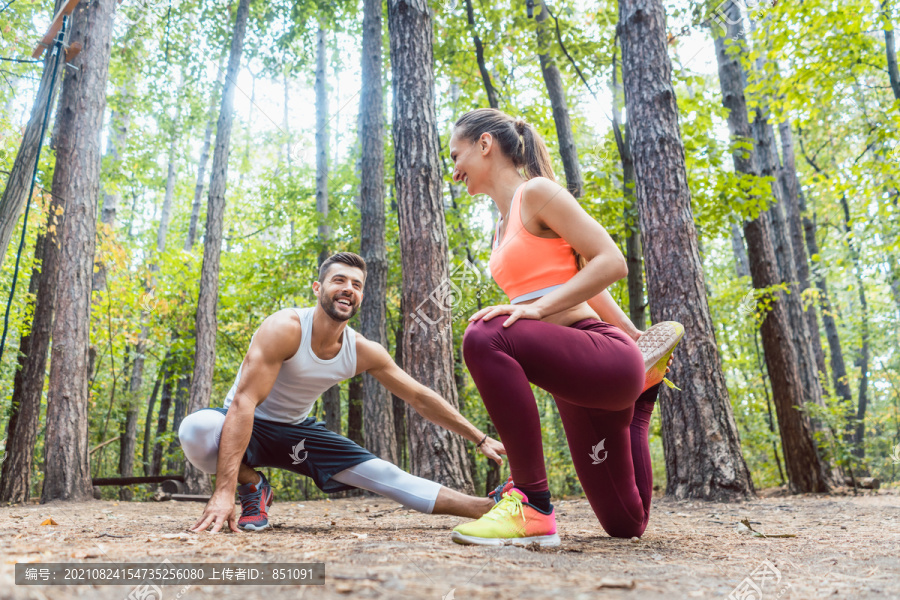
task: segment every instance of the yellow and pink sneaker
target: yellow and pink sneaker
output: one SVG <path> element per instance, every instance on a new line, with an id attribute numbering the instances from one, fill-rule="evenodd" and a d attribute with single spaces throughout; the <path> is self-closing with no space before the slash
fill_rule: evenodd
<path id="1" fill-rule="evenodd" d="M 557 533 L 554 509 L 548 514 L 542 512 L 530 504 L 526 495 L 515 487 L 503 493 L 503 497 L 490 511 L 477 520 L 455 527 L 451 535 L 452 540 L 458 544 L 487 545 L 498 546 L 510 544 L 527 545 L 534 543 L 550 547 L 560 545 L 560 539 Z"/>
<path id="2" fill-rule="evenodd" d="M 665 377 L 668 361 L 685 332 L 683 325 L 674 321 L 664 321 L 654 325 L 645 331 L 637 341 L 637 345 L 643 355 L 645 364 L 645 382 L 642 392 L 661 382 L 665 382 L 669 387 L 679 389 Z"/>

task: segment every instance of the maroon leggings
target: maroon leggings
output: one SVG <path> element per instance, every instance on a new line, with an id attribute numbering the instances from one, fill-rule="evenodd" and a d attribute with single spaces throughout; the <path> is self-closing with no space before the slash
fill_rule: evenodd
<path id="1" fill-rule="evenodd" d="M 463 348 L 465 361 L 507 452 L 512 477 L 517 486 L 536 491 L 548 491 L 548 486 L 543 453 L 539 412 L 529 381 L 553 394 L 562 419 L 576 472 L 592 508 L 606 532 L 613 537 L 641 536 L 648 522 L 652 488 L 652 472 L 648 441 L 649 422 L 658 389 L 656 385 L 642 394 L 644 371 L 642 355 L 633 340 L 615 326 L 593 319 L 585 319 L 567 327 L 535 320 L 520 319 L 508 328 L 501 327 L 506 317 L 501 315 L 487 322 L 480 320 L 470 324 L 465 333 Z"/>

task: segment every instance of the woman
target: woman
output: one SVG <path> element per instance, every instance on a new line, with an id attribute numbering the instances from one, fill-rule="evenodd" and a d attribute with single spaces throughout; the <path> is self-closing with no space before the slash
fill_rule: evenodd
<path id="1" fill-rule="evenodd" d="M 659 385 L 683 328 L 677 323 L 667 323 L 654 338 L 658 344 L 648 374 L 643 355 L 634 341 L 642 335 L 613 301 L 606 288 L 628 274 L 625 259 L 605 229 L 584 211 L 573 196 L 556 183 L 545 144 L 533 127 L 494 109 L 480 109 L 465 114 L 456 122 L 450 144 L 454 181 L 464 181 L 470 194 L 488 194 L 501 211 L 489 265 L 492 275 L 511 300 L 509 305 L 489 306 L 472 315 L 463 343 L 465 361 L 508 453 L 512 479 L 495 494 L 503 499 L 479 520 L 456 527 L 451 537 L 458 543 L 497 545 L 509 542 L 560 545 L 544 465 L 539 414 L 529 381 L 553 394 L 562 419 L 577 474 L 588 499 L 603 528 L 614 537 L 641 536 L 647 524 L 652 490 L 652 474 L 648 442 L 648 427 Z"/>

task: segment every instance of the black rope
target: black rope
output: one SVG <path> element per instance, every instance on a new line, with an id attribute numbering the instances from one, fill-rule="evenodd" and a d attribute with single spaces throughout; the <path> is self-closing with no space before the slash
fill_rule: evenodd
<path id="1" fill-rule="evenodd" d="M 0 9 L 0 13 L 4 12 L 7 9 L 17 0 L 9 0 L 9 1 L 6 5 L 1 8 Z"/>
<path id="2" fill-rule="evenodd" d="M 0 60 L 5 61 L 19 63 L 36 63 L 43 62 L 40 60 L 26 59 L 22 59 L 7 57 L 0 57 Z"/>
<path id="3" fill-rule="evenodd" d="M 41 152 L 51 109 L 56 82 L 56 76 L 59 63 L 64 53 L 62 48 L 68 17 L 65 17 L 60 31 L 54 43 L 54 48 L 51 55 L 56 57 L 49 85 L 49 91 L 40 134 L 38 141 L 38 147 L 29 192 L 27 197 L 21 236 L 18 248 L 13 276 L 4 318 L 3 330 L 0 339 L 0 364 L 3 355 L 8 328 L 9 316 L 14 296 L 22 253 L 25 241 L 32 194 L 34 190 Z"/>

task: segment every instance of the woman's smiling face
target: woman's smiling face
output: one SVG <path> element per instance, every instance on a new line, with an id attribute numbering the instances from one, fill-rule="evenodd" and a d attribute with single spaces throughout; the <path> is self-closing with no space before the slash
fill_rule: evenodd
<path id="1" fill-rule="evenodd" d="M 485 160 L 484 143 L 486 141 L 489 148 L 490 144 L 490 135 L 486 134 L 479 140 L 471 142 L 454 132 L 450 140 L 449 146 L 450 158 L 454 161 L 453 181 L 457 182 L 461 181 L 465 183 L 469 194 L 474 195 L 480 193 L 478 188 L 483 178 L 489 162 Z M 489 139 L 484 140 L 485 136 Z"/>

